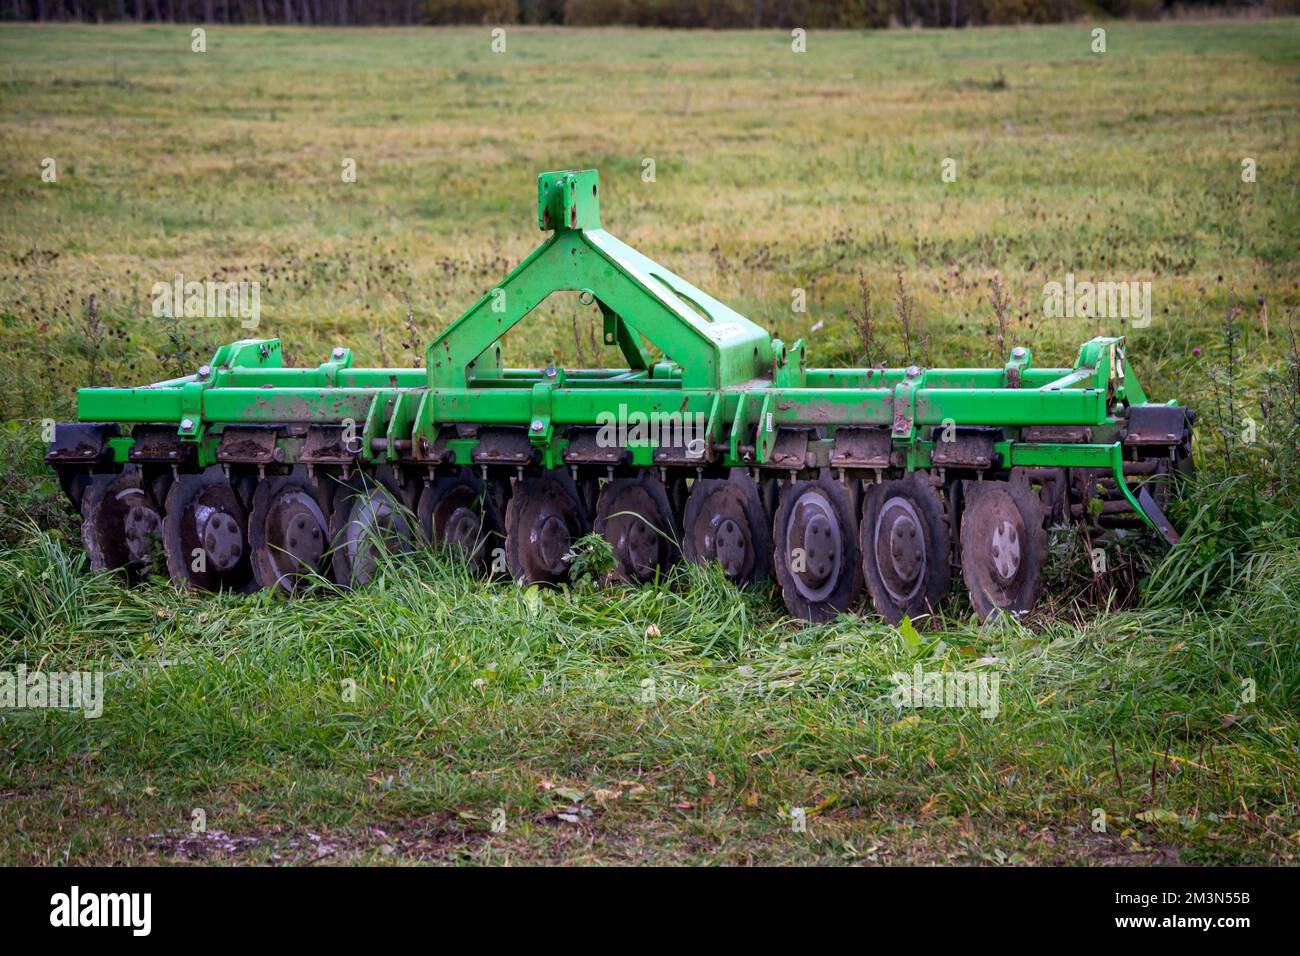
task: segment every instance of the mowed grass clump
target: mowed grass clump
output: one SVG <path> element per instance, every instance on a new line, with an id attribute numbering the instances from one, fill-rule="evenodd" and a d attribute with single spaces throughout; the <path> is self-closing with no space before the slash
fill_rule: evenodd
<path id="1" fill-rule="evenodd" d="M 1087 27 L 813 36 L 803 58 L 777 33 L 516 30 L 499 57 L 483 31 L 209 30 L 209 54 L 191 54 L 183 28 L 0 28 L 0 132 L 8 146 L 0 163 L 0 452 L 0 670 L 103 670 L 104 714 L 96 719 L 38 710 L 0 711 L 0 859 L 15 862 L 223 861 L 908 862 L 1289 862 L 1296 858 L 1300 607 L 1295 244 L 1300 232 L 1295 131 L 1300 22 L 1113 25 L 1104 57 L 1089 54 Z M 1062 531 L 1045 604 L 1024 622 L 976 626 L 960 593 L 936 620 L 895 629 L 864 613 L 812 628 L 787 619 L 771 589 L 742 593 L 698 568 L 644 589 L 585 582 L 554 592 L 480 581 L 427 553 L 395 562 L 367 589 L 294 598 L 189 595 L 160 580 L 133 591 L 86 569 L 77 527 L 40 464 L 40 422 L 70 415 L 76 385 L 142 383 L 193 369 L 218 344 L 250 334 L 281 335 L 292 362 L 314 365 L 337 343 L 371 364 L 414 364 L 425 340 L 489 288 L 534 245 L 532 175 L 567 166 L 599 166 L 607 228 L 790 340 L 807 337 L 813 364 L 1001 365 L 1011 344 L 1031 345 L 1038 364 L 1069 365 L 1083 339 L 1124 332 L 1147 392 L 1199 408 L 1198 481 L 1171 514 L 1186 540 L 1169 554 L 1129 540 L 1112 549 L 1114 575 L 1093 576 L 1078 537 Z M 176 276 L 262 282 L 263 326 L 251 333 L 235 321 L 154 319 L 149 289 Z M 1152 281 L 1153 322 L 1043 317 L 1040 290 L 1070 271 L 1082 278 Z M 610 360 L 590 354 L 589 310 L 551 301 L 506 347 L 512 364 Z M 900 707 L 894 675 L 923 672 L 997 677 L 996 709 Z M 852 317 L 873 309 L 875 337 L 864 342 Z M 58 182 L 39 179 L 45 157 L 57 159 Z M 808 313 L 791 312 L 794 288 L 807 291 Z M 940 180 L 943 159 L 957 159 L 957 182 Z M 357 160 L 357 182 L 341 181 L 343 159 Z"/>

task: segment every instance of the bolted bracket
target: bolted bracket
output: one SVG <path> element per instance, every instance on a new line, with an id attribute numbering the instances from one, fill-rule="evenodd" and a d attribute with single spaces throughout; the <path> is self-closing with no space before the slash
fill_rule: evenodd
<path id="1" fill-rule="evenodd" d="M 777 349 L 776 344 L 779 340 L 774 341 L 773 386 L 777 388 L 803 388 L 806 383 L 806 353 L 804 340 L 800 339 L 787 349 L 783 344 Z"/>
<path id="2" fill-rule="evenodd" d="M 544 172 L 538 176 L 538 225 L 544 231 L 567 229 L 596 230 L 601 228 L 599 205 L 599 179 L 597 170 Z"/>
<path id="3" fill-rule="evenodd" d="M 893 397 L 893 421 L 891 434 L 893 439 L 912 441 L 914 437 L 915 421 L 915 403 L 916 393 L 923 385 L 925 372 L 917 366 L 910 366 L 904 371 L 905 378 L 895 386 Z"/>
<path id="4" fill-rule="evenodd" d="M 1008 388 L 1021 388 L 1022 374 L 1032 366 L 1032 352 L 1026 347 L 1017 346 L 1012 350 L 1010 358 L 1004 367 L 1004 385 Z"/>
<path id="5" fill-rule="evenodd" d="M 551 417 L 551 406 L 552 394 L 556 386 L 554 377 L 536 383 L 531 390 L 531 414 L 528 432 L 528 437 L 532 445 L 544 449 L 550 448 L 554 435 Z"/>
<path id="6" fill-rule="evenodd" d="M 329 387 L 335 387 L 338 371 L 352 367 L 353 358 L 351 350 L 341 346 L 332 349 L 329 359 L 318 367 L 320 378 L 323 384 Z"/>

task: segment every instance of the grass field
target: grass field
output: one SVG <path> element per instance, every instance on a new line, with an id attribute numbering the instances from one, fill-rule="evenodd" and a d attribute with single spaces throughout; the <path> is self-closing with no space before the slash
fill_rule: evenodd
<path id="1" fill-rule="evenodd" d="M 1300 299 L 1300 20 L 1107 25 L 1107 52 L 1091 53 L 1090 25 L 960 31 L 812 34 L 802 55 L 782 33 L 509 30 L 506 53 L 491 53 L 488 30 L 209 29 L 206 53 L 191 53 L 188 28 L 0 26 L 0 669 L 105 670 L 104 714 L 96 719 L 41 710 L 0 710 L 0 863 L 345 862 L 1291 863 L 1300 851 L 1300 458 L 1300 362 L 1294 346 Z M 387 570 L 371 588 L 329 599 L 194 597 L 160 581 L 131 592 L 86 570 L 77 533 L 40 461 L 40 420 L 70 417 L 78 384 L 138 384 L 194 368 L 219 344 L 248 335 L 233 319 L 173 324 L 151 317 L 151 285 L 174 277 L 260 281 L 263 335 L 281 335 L 292 363 L 315 365 L 342 342 L 365 364 L 403 364 L 537 243 L 533 176 L 544 169 L 599 167 L 605 227 L 782 336 L 808 339 L 814 363 L 1001 364 L 1011 344 L 1031 344 L 1040 363 L 1068 365 L 1087 337 L 1124 332 L 1148 393 L 1199 408 L 1198 481 L 1173 517 L 1188 533 L 1170 554 L 1126 543 L 1099 579 L 1086 569 L 1078 539 L 1059 534 L 1047 600 L 1025 623 L 977 627 L 963 595 L 920 635 L 859 614 L 809 628 L 785 618 L 775 593 L 739 593 L 706 571 L 636 592 L 584 583 L 551 594 L 483 584 L 428 556 Z M 893 707 L 890 675 L 921 662 L 933 670 L 980 666 L 1001 677 L 999 714 Z M 1152 282 L 1153 323 L 1043 318 L 1042 287 L 1066 276 Z M 576 358 L 592 315 L 560 302 L 505 343 L 512 365 Z M 881 315 L 869 356 L 850 319 L 862 276 Z M 907 342 L 893 317 L 902 290 L 915 317 Z M 996 284 L 1011 297 L 1003 336 L 990 301 Z M 807 290 L 808 312 L 791 312 L 793 289 Z"/>

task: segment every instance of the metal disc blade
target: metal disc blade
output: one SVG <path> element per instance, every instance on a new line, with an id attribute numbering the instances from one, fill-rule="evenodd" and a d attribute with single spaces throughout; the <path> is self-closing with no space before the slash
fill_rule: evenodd
<path id="1" fill-rule="evenodd" d="M 506 531 L 506 561 L 512 577 L 526 584 L 557 584 L 567 579 L 569 568 L 566 558 L 575 542 L 588 532 L 589 525 L 576 488 L 567 472 L 557 470 L 538 477 L 527 477 L 517 482 L 507 510 Z"/>
<path id="2" fill-rule="evenodd" d="M 668 570 L 681 557 L 670 503 L 663 483 L 651 475 L 642 475 L 635 478 L 619 478 L 606 483 L 599 495 L 594 531 L 604 536 L 611 545 L 618 564 L 618 573 L 628 581 L 647 581 Z"/>
<path id="3" fill-rule="evenodd" d="M 330 532 L 328 516 L 318 497 L 318 488 L 301 472 L 261 481 L 254 496 L 249 532 L 255 575 L 262 586 L 292 592 L 301 588 L 314 577 L 328 573 Z"/>
<path id="4" fill-rule="evenodd" d="M 771 572 L 771 545 L 768 522 L 761 503 L 757 486 L 745 473 L 738 473 L 727 479 L 697 479 L 691 486 L 686 502 L 683 523 L 682 549 L 685 558 L 694 563 L 718 562 L 729 579 L 741 586 L 765 580 Z"/>
<path id="5" fill-rule="evenodd" d="M 97 476 L 83 497 L 82 537 L 93 570 L 121 570 L 131 583 L 139 583 L 146 575 L 163 567 L 163 510 L 142 483 L 139 473 L 133 470 L 113 477 Z"/>
<path id="6" fill-rule="evenodd" d="M 248 518 L 242 502 L 219 467 L 213 467 L 201 474 L 181 475 L 172 483 L 167 495 L 163 534 L 168 569 L 173 579 L 193 589 L 208 591 L 227 590 L 245 592 L 258 589 L 254 579 L 248 535 Z"/>

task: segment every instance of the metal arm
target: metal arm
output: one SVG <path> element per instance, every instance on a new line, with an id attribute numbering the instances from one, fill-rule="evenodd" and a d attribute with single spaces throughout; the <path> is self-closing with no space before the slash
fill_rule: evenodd
<path id="1" fill-rule="evenodd" d="M 647 258 L 600 228 L 597 173 L 588 171 L 544 173 L 538 178 L 540 226 L 555 233 L 500 283 L 429 344 L 426 354 L 429 388 L 462 388 L 472 384 L 475 376 L 499 373 L 499 353 L 491 346 L 555 291 L 575 291 L 593 298 L 604 311 L 681 367 L 683 388 L 723 388 L 752 380 L 771 366 L 772 344 L 769 335 L 759 326 L 664 267 Z M 629 345 L 618 335 L 627 355 Z"/>

